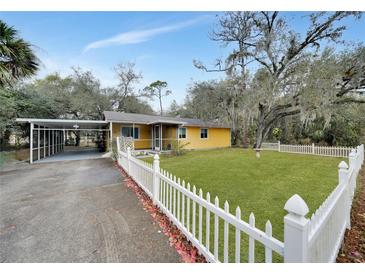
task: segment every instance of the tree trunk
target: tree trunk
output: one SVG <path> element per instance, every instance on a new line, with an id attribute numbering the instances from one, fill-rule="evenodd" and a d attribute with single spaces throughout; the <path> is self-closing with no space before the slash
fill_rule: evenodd
<path id="1" fill-rule="evenodd" d="M 254 146 L 255 149 L 260 149 L 263 141 L 265 128 L 265 106 L 261 103 L 259 103 L 259 111 L 258 122 L 256 132 L 256 138 Z"/>
<path id="2" fill-rule="evenodd" d="M 242 132 L 242 142 L 243 148 L 248 148 L 249 146 L 248 130 L 248 126 L 247 123 L 243 125 Z"/>
<path id="3" fill-rule="evenodd" d="M 259 123 L 258 126 L 256 133 L 256 140 L 254 146 L 255 149 L 260 149 L 263 141 L 264 135 L 264 129 L 265 131 L 264 125 L 263 123 Z"/>
<path id="4" fill-rule="evenodd" d="M 232 137 L 232 145 L 237 145 L 238 141 L 239 132 L 238 129 L 232 129 L 232 134 L 233 132 Z"/>

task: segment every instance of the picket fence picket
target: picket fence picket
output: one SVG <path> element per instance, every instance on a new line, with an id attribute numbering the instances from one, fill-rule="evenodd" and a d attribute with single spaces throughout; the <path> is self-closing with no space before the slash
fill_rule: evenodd
<path id="1" fill-rule="evenodd" d="M 247 261 L 251 263 L 255 262 L 255 247 L 257 242 L 264 246 L 264 261 L 269 264 L 273 259 L 273 251 L 284 258 L 284 262 L 334 262 L 344 234 L 345 229 L 350 227 L 350 214 L 352 201 L 355 192 L 357 176 L 364 161 L 364 144 L 354 148 L 313 146 L 301 145 L 297 146 L 280 144 L 280 141 L 275 147 L 281 152 L 302 153 L 338 157 L 349 157 L 349 166 L 343 161 L 339 166 L 339 184 L 323 203 L 313 214 L 310 218 L 306 218 L 308 208 L 304 200 L 298 195 L 294 195 L 285 203 L 285 208 L 288 212 L 284 219 L 284 243 L 273 237 L 271 221 L 267 220 L 264 231 L 257 228 L 255 222 L 255 216 L 253 212 L 249 215 L 248 224 L 241 219 L 241 209 L 237 207 L 233 216 L 230 212 L 228 200 L 224 202 L 223 210 L 219 205 L 219 199 L 216 195 L 213 205 L 209 192 L 204 195 L 202 188 L 197 192 L 196 186 L 181 180 L 169 172 L 159 167 L 159 156 L 155 156 L 153 165 L 142 161 L 131 155 L 129 147 L 126 152 L 118 149 L 117 162 L 152 199 L 155 204 L 160 208 L 209 262 L 220 262 L 221 257 L 223 262 L 230 262 L 229 245 L 234 243 L 234 260 L 237 264 L 242 261 L 241 255 L 242 242 L 241 233 L 248 235 L 248 256 Z M 230 226 L 234 227 L 235 237 L 229 242 Z M 223 223 L 223 239 L 219 240 L 220 234 L 220 218 Z M 205 220 L 205 235 L 203 235 L 203 224 Z M 223 247 L 218 243 L 223 242 Z M 211 219 L 213 226 L 211 230 Z M 211 250 L 211 239 L 213 244 Z"/>
<path id="2" fill-rule="evenodd" d="M 271 143 L 263 142 L 261 149 L 264 150 L 269 150 L 282 152 L 293 153 L 306 154 L 310 154 L 322 156 L 335 157 L 348 157 L 350 152 L 354 148 L 350 147 L 345 147 L 341 146 L 339 147 L 321 146 L 315 146 L 314 144 L 310 145 L 291 145 L 281 144 L 280 142 L 276 143 Z"/>

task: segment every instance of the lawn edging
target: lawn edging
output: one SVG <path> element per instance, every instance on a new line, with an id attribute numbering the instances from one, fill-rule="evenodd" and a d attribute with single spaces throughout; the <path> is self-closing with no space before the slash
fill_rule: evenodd
<path id="1" fill-rule="evenodd" d="M 117 162 L 114 164 L 124 177 L 123 181 L 129 189 L 131 189 L 136 195 L 142 206 L 144 210 L 150 214 L 155 224 L 159 225 L 163 232 L 169 239 L 170 246 L 174 248 L 180 256 L 183 262 L 188 263 L 205 263 L 207 262 L 204 256 L 199 254 L 198 249 L 191 244 L 191 243 L 186 237 L 169 219 L 158 207 L 154 205 L 151 199 L 145 192 L 124 170 L 123 168 L 119 166 Z"/>
<path id="2" fill-rule="evenodd" d="M 351 212 L 351 229 L 347 229 L 345 235 L 343 243 L 337 258 L 336 262 L 341 263 L 365 263 L 365 168 L 362 168 L 360 175 L 358 186 L 358 190 L 355 197 Z"/>

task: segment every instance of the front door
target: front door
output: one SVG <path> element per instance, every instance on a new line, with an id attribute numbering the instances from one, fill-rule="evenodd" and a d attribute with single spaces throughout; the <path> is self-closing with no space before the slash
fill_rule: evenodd
<path id="1" fill-rule="evenodd" d="M 154 125 L 154 149 L 159 151 L 160 149 L 160 125 Z"/>

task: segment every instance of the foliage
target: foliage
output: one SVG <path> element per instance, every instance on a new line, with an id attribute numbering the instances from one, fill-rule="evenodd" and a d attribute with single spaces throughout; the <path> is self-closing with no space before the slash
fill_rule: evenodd
<path id="1" fill-rule="evenodd" d="M 176 156 L 180 156 L 185 154 L 187 151 L 186 146 L 187 146 L 191 143 L 179 140 L 172 140 L 172 155 Z"/>
<path id="2" fill-rule="evenodd" d="M 272 129 L 272 133 L 273 137 L 277 140 L 279 140 L 281 135 L 281 129 L 276 127 Z"/>
<path id="3" fill-rule="evenodd" d="M 29 77 L 34 75 L 38 69 L 39 65 L 39 61 L 33 52 L 29 43 L 22 39 L 18 35 L 18 31 L 13 28 L 9 26 L 4 22 L 0 20 L 0 88 L 8 85 L 12 85 L 18 80 Z"/>
<path id="4" fill-rule="evenodd" d="M 162 96 L 163 97 L 170 95 L 172 92 L 172 91 L 168 89 L 167 90 L 168 86 L 167 82 L 158 80 L 154 82 L 147 86 L 143 89 L 144 93 L 143 95 L 147 97 L 152 99 L 155 97 L 159 100 L 160 110 L 160 115 L 163 115 Z"/>
<path id="5" fill-rule="evenodd" d="M 134 85 L 138 84 L 143 78 L 141 72 L 136 72 L 135 67 L 135 63 L 129 63 L 125 64 L 121 63 L 115 67 L 115 71 L 119 82 L 118 83 L 117 87 L 111 89 L 111 93 L 112 105 L 116 110 L 121 111 L 128 112 L 128 108 L 129 104 L 128 99 L 132 97 L 132 98 L 136 98 L 138 93 L 136 90 Z"/>
<path id="6" fill-rule="evenodd" d="M 102 88 L 98 79 L 89 71 L 84 71 L 78 68 L 74 68 L 73 73 L 65 77 L 61 77 L 58 73 L 47 75 L 45 78 L 26 83 L 19 82 L 12 87 L 8 87 L 0 88 L 0 129 L 1 145 L 4 146 L 12 132 L 14 133 L 20 130 L 23 136 L 29 135 L 29 130 L 27 125 L 20 125 L 14 122 L 16 117 L 46 118 L 83 119 L 88 119 L 103 120 L 103 111 L 108 110 L 113 110 L 114 95 L 110 90 L 112 88 Z M 126 104 L 125 111 L 150 114 L 154 111 L 147 103 L 132 95 L 129 95 L 123 99 Z M 75 132 L 76 136 L 76 143 L 79 143 L 79 132 Z"/>
<path id="7" fill-rule="evenodd" d="M 208 70 L 201 62 L 195 62 L 195 66 L 206 71 L 226 71 L 231 78 L 236 68 L 241 68 L 241 74 L 236 75 L 249 102 L 242 109 L 243 114 L 248 109 L 254 109 L 256 129 L 256 146 L 260 147 L 262 142 L 278 121 L 286 117 L 300 114 L 302 122 L 315 119 L 315 117 L 324 116 L 329 120 L 331 116 L 330 107 L 336 104 L 359 102 L 365 102 L 365 100 L 355 98 L 351 95 L 357 88 L 365 85 L 364 56 L 364 47 L 360 46 L 339 55 L 334 51 L 326 49 L 322 50 L 321 45 L 329 42 L 340 43 L 342 34 L 347 29 L 343 19 L 350 17 L 361 18 L 361 12 L 317 12 L 310 15 L 306 34 L 302 38 L 295 29 L 290 29 L 287 19 L 278 12 L 229 12 L 219 18 L 217 30 L 213 34 L 213 38 L 217 41 L 229 44 L 235 41 L 235 46 L 225 62 L 217 61 L 216 70 Z M 248 63 L 253 63 L 257 68 L 250 82 L 246 74 L 242 72 Z M 329 64 L 331 69 L 326 70 Z"/>

